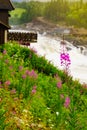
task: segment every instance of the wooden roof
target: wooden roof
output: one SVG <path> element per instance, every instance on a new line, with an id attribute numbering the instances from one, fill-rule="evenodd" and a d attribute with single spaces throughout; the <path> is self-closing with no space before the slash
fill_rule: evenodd
<path id="1" fill-rule="evenodd" d="M 0 0 L 0 9 L 9 10 L 9 11 L 14 10 L 14 8 L 10 0 Z"/>
<path id="2" fill-rule="evenodd" d="M 9 29 L 10 29 L 10 26 L 5 24 L 1 21 L 0 22 L 0 26 L 1 24 L 4 28 Z"/>

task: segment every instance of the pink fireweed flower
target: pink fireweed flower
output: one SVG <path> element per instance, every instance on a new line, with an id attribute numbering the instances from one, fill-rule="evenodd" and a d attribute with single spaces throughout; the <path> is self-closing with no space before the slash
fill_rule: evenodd
<path id="1" fill-rule="evenodd" d="M 71 63 L 71 61 L 68 53 L 61 53 L 60 55 L 61 65 L 65 64 L 66 65 L 70 65 Z"/>
<path id="2" fill-rule="evenodd" d="M 63 37 L 63 41 L 61 41 L 60 45 L 61 43 L 61 51 L 60 56 L 61 66 L 63 66 L 63 67 L 65 71 L 65 72 L 69 73 L 69 68 L 71 64 L 71 62 L 69 54 L 67 52 L 66 46 L 67 44 L 65 40 L 64 39 L 64 34 Z"/>
<path id="3" fill-rule="evenodd" d="M 30 75 L 30 71 L 28 70 L 26 70 L 25 73 L 26 75 Z"/>
<path id="4" fill-rule="evenodd" d="M 37 77 L 37 75 L 35 71 L 33 69 L 31 72 L 30 70 L 29 76 L 36 79 Z"/>
<path id="5" fill-rule="evenodd" d="M 61 66 L 63 66 L 66 71 L 68 72 L 68 70 L 70 66 L 71 62 L 70 57 L 68 53 L 64 53 L 64 52 L 60 54 Z"/>
<path id="6" fill-rule="evenodd" d="M 62 86 L 62 82 L 60 80 L 57 84 L 57 88 L 61 88 Z"/>
<path id="7" fill-rule="evenodd" d="M 13 115 L 16 115 L 16 111 L 14 109 L 12 112 Z"/>
<path id="8" fill-rule="evenodd" d="M 36 93 L 36 89 L 33 89 L 32 92 L 32 94 L 35 94 Z"/>
<path id="9" fill-rule="evenodd" d="M 70 104 L 70 98 L 68 97 L 66 97 L 64 105 L 64 107 L 68 108 Z"/>
<path id="10" fill-rule="evenodd" d="M 13 66 L 9 66 L 9 69 L 12 70 L 13 68 Z"/>
<path id="11" fill-rule="evenodd" d="M 34 70 L 28 71 L 30 70 L 26 70 L 25 73 L 27 75 L 31 77 L 31 78 L 35 78 L 36 80 L 37 76 L 37 75 L 35 71 Z"/>
<path id="12" fill-rule="evenodd" d="M 33 86 L 32 92 L 30 93 L 35 94 L 36 92 L 36 90 L 37 86 Z"/>
<path id="13" fill-rule="evenodd" d="M 26 75 L 24 73 L 22 76 L 23 79 L 26 79 Z"/>
<path id="14" fill-rule="evenodd" d="M 11 83 L 8 79 L 4 84 L 8 86 L 11 84 Z"/>
<path id="15" fill-rule="evenodd" d="M 9 62 L 8 58 L 7 60 L 6 58 L 5 63 L 8 64 Z"/>
<path id="16" fill-rule="evenodd" d="M 38 86 L 33 86 L 33 89 L 36 89 L 37 87 Z"/>
<path id="17" fill-rule="evenodd" d="M 16 94 L 16 89 L 13 89 L 9 92 L 12 94 Z"/>
<path id="18" fill-rule="evenodd" d="M 22 71 L 23 70 L 23 66 L 19 66 L 19 71 Z"/>
<path id="19" fill-rule="evenodd" d="M 15 96 L 14 101 L 18 101 L 18 97 L 16 97 Z"/>
<path id="20" fill-rule="evenodd" d="M 3 50 L 3 53 L 4 55 L 8 53 L 7 52 L 6 50 Z"/>

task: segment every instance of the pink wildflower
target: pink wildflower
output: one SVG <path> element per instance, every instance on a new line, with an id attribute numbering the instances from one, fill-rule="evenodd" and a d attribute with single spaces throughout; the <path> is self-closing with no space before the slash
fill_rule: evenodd
<path id="1" fill-rule="evenodd" d="M 70 104 L 70 98 L 68 97 L 66 97 L 64 105 L 67 109 L 68 108 Z"/>
<path id="2" fill-rule="evenodd" d="M 13 89 L 9 92 L 12 94 L 16 94 L 16 89 Z"/>
<path id="3" fill-rule="evenodd" d="M 31 72 L 30 70 L 29 76 L 33 78 L 37 78 L 37 75 L 35 71 L 33 69 Z"/>
<path id="4" fill-rule="evenodd" d="M 8 64 L 9 62 L 8 58 L 7 60 L 6 58 L 5 63 Z"/>
<path id="5" fill-rule="evenodd" d="M 25 79 L 26 77 L 25 73 L 23 76 L 22 74 L 22 78 Z"/>
<path id="6" fill-rule="evenodd" d="M 33 89 L 36 89 L 37 87 L 38 86 L 33 86 Z"/>
<path id="7" fill-rule="evenodd" d="M 11 83 L 8 79 L 4 84 L 8 86 L 11 84 Z"/>
<path id="8" fill-rule="evenodd" d="M 62 82 L 60 80 L 57 84 L 57 88 L 61 88 L 62 86 Z"/>
<path id="9" fill-rule="evenodd" d="M 36 92 L 36 90 L 37 86 L 33 86 L 32 93 L 33 94 L 37 93 Z"/>
<path id="10" fill-rule="evenodd" d="M 62 65 L 66 73 L 67 72 L 69 75 L 69 69 L 71 62 L 70 57 L 68 52 L 67 54 L 66 43 L 64 40 L 64 34 L 63 36 L 63 41 L 61 41 L 61 51 L 60 55 L 61 67 Z"/>
<path id="11" fill-rule="evenodd" d="M 4 55 L 8 53 L 7 52 L 6 50 L 3 50 L 3 53 Z"/>
<path id="12" fill-rule="evenodd" d="M 9 66 L 9 69 L 12 70 L 13 68 L 13 66 Z"/>
<path id="13" fill-rule="evenodd" d="M 27 69 L 25 73 L 27 74 L 25 75 L 30 75 L 30 71 L 28 70 Z"/>
<path id="14" fill-rule="evenodd" d="M 12 112 L 13 115 L 16 115 L 16 111 L 14 109 Z"/>
<path id="15" fill-rule="evenodd" d="M 61 66 L 65 66 L 66 68 L 67 70 L 68 68 L 71 63 L 71 61 L 68 53 L 64 53 L 64 52 L 60 54 Z"/>
<path id="16" fill-rule="evenodd" d="M 32 78 L 37 78 L 37 75 L 35 71 L 34 70 L 28 71 L 30 70 L 26 70 L 25 73 L 27 75 L 31 77 Z"/>
<path id="17" fill-rule="evenodd" d="M 32 92 L 32 94 L 35 94 L 36 93 L 36 89 L 33 89 Z"/>
<path id="18" fill-rule="evenodd" d="M 22 71 L 23 67 L 24 66 L 19 66 L 19 71 Z"/>
<path id="19" fill-rule="evenodd" d="M 15 96 L 14 101 L 17 101 L 18 99 L 18 97 L 16 97 Z"/>

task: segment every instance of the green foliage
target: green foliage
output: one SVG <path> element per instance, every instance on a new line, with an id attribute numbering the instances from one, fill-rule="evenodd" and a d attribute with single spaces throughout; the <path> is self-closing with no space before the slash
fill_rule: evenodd
<path id="1" fill-rule="evenodd" d="M 15 10 L 10 13 L 11 15 L 10 25 L 11 24 L 13 25 L 20 24 L 22 20 L 23 19 L 25 23 L 25 17 L 23 16 L 26 16 L 26 10 L 22 8 L 16 8 Z"/>
<path id="2" fill-rule="evenodd" d="M 26 23 L 31 21 L 37 17 L 43 16 L 45 18 L 52 21 L 53 22 L 60 23 L 60 22 L 64 23 L 68 25 L 72 25 L 78 27 L 82 27 L 87 28 L 87 2 L 83 2 L 83 0 L 77 1 L 71 1 L 71 2 L 67 0 L 53 0 L 49 2 L 44 3 L 46 2 L 29 1 L 31 2 L 22 2 L 20 3 L 14 2 L 15 9 L 16 10 L 12 11 L 10 21 L 11 24 L 19 24 Z"/>
<path id="3" fill-rule="evenodd" d="M 15 2 L 17 3 L 14 3 L 15 7 L 15 10 L 11 12 L 10 24 L 12 24 L 12 25 L 25 23 L 31 21 L 37 17 L 38 16 L 42 16 L 43 12 L 44 5 L 43 4 L 43 3 L 31 1 L 27 3 L 25 2 L 19 3 Z"/>
<path id="4" fill-rule="evenodd" d="M 69 10 L 68 2 L 64 0 L 65 1 L 61 0 L 63 1 L 59 0 L 55 0 L 57 1 L 52 1 L 46 5 L 45 12 L 45 16 L 46 18 L 56 22 L 58 21 L 62 21 L 66 19 L 66 15 Z"/>
<path id="5" fill-rule="evenodd" d="M 0 129 L 3 130 L 6 128 L 7 124 L 5 122 L 5 118 L 6 120 L 5 114 L 6 112 L 2 106 L 4 105 L 0 104 Z"/>

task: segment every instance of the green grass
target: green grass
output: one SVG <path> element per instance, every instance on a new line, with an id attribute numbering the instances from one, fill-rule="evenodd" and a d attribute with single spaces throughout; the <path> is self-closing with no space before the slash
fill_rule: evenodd
<path id="1" fill-rule="evenodd" d="M 15 43 L 8 43 L 3 46 L 0 47 L 0 130 L 54 130 L 86 130 L 87 128 L 87 85 L 81 85 L 78 81 L 74 81 L 71 76 L 69 76 L 62 71 L 53 66 L 50 62 L 45 59 L 45 57 L 39 57 L 35 51 L 36 50 L 31 49 L 31 50 L 26 47 L 22 47 L 19 45 Z"/>

